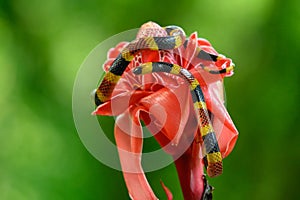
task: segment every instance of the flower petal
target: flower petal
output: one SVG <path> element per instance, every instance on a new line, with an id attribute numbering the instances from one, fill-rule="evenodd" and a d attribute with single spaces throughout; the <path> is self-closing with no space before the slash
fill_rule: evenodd
<path id="1" fill-rule="evenodd" d="M 186 85 L 181 85 L 177 89 L 172 91 L 168 88 L 164 88 L 144 98 L 139 103 L 149 110 L 153 105 L 160 107 L 157 109 L 152 109 L 151 113 L 154 117 L 156 119 L 156 123 L 161 130 L 164 134 L 174 145 L 178 144 L 180 139 L 182 136 L 184 127 L 185 127 L 190 114 L 190 98 L 185 98 L 189 96 L 189 90 Z M 165 113 L 166 118 L 162 118 L 162 113 Z"/>
<path id="2" fill-rule="evenodd" d="M 167 196 L 167 200 L 173 200 L 173 196 L 170 190 L 169 191 L 169 187 L 168 189 L 165 185 L 161 180 L 160 182 Z"/>
<path id="3" fill-rule="evenodd" d="M 180 157 L 176 160 L 175 159 L 175 163 L 177 170 L 177 172 L 179 177 L 184 199 L 191 200 L 197 200 L 201 199 L 203 191 L 204 185 L 202 177 L 203 175 L 203 164 L 200 157 L 201 153 L 201 148 L 200 143 L 193 142 L 190 148 Z"/>
<path id="4" fill-rule="evenodd" d="M 135 200 L 142 200 L 144 199 L 155 200 L 159 199 L 155 195 L 150 186 L 146 178 L 141 164 L 142 146 L 143 142 L 142 133 L 142 129 L 139 123 L 137 125 L 140 109 L 135 109 L 131 115 L 128 111 L 117 117 L 115 127 L 115 135 L 116 143 L 118 147 L 119 155 L 122 168 L 123 174 L 130 197 Z"/>
<path id="5" fill-rule="evenodd" d="M 125 91 L 119 90 L 114 90 L 117 91 L 113 93 L 113 97 L 108 101 L 102 104 L 97 107 L 93 114 L 97 115 L 101 115 L 116 116 L 122 114 L 129 107 L 135 104 L 141 100 L 139 99 L 141 99 L 153 93 L 154 92 L 149 91 L 133 90 L 129 91 L 123 90 Z M 118 95 L 114 94 L 118 92 Z"/>
<path id="6" fill-rule="evenodd" d="M 238 132 L 226 108 L 224 104 L 224 102 L 225 104 L 223 90 L 224 92 L 223 86 L 224 88 L 223 83 L 220 81 L 210 85 L 208 86 L 208 90 L 209 96 L 208 94 L 208 98 L 212 99 L 210 101 L 212 105 L 208 107 L 214 117 L 213 118 L 213 126 L 217 135 L 219 145 L 223 158 L 229 155 L 233 149 L 236 142 L 238 136 Z"/>

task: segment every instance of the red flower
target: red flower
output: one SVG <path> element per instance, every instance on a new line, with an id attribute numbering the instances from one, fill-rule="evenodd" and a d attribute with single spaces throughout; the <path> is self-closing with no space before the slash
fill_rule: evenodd
<path id="1" fill-rule="evenodd" d="M 150 131 L 164 150 L 174 158 L 184 197 L 189 200 L 199 200 L 202 196 L 204 187 L 201 143 L 194 142 L 195 135 L 199 130 L 196 121 L 196 116 L 190 94 L 189 85 L 181 78 L 173 75 L 162 73 L 155 73 L 142 76 L 135 76 L 131 70 L 145 62 L 167 62 L 177 64 L 189 70 L 199 82 L 204 94 L 208 109 L 213 116 L 212 122 L 217 135 L 219 146 L 224 159 L 232 150 L 236 141 L 238 133 L 224 105 L 223 86 L 223 77 L 232 75 L 232 71 L 221 75 L 210 74 L 204 70 L 200 63 L 213 69 L 223 69 L 232 65 L 231 60 L 224 57 L 216 62 L 202 60 L 195 57 L 197 46 L 207 52 L 218 55 L 208 41 L 197 37 L 197 33 L 192 33 L 186 45 L 172 51 L 157 51 L 143 50 L 137 54 L 118 83 L 109 101 L 97 107 L 93 114 L 117 116 L 115 126 L 115 138 L 118 149 L 124 177 L 131 198 L 136 200 L 157 199 L 148 183 L 141 165 L 143 136 L 140 120 L 144 121 Z M 148 22 L 142 26 L 136 38 L 148 36 L 164 36 L 168 35 L 160 26 L 152 22 Z M 128 42 L 122 42 L 108 52 L 108 58 L 104 65 L 106 71 Z M 172 193 L 162 184 L 169 199 L 172 199 Z"/>

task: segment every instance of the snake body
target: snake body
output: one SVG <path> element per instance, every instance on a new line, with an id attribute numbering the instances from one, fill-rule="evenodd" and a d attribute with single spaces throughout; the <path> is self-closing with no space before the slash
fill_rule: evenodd
<path id="1" fill-rule="evenodd" d="M 203 92 L 200 86 L 198 81 L 194 77 L 188 70 L 178 65 L 164 62 L 149 62 L 143 64 L 139 67 L 135 68 L 133 72 L 137 75 L 140 75 L 157 72 L 164 72 L 180 76 L 187 81 L 190 85 L 190 90 L 195 110 L 199 117 L 199 121 L 201 137 L 204 144 L 205 152 L 204 162 L 206 166 L 206 170 L 208 175 L 212 177 L 222 174 L 223 167 L 222 166 L 222 158 L 214 130 L 211 122 L 209 118 L 209 115 L 205 101 Z"/>
<path id="2" fill-rule="evenodd" d="M 175 49 L 182 45 L 185 39 L 185 36 L 180 28 L 175 28 L 167 27 L 164 29 L 168 32 L 169 36 L 163 37 L 146 37 L 138 39 L 133 41 L 127 45 L 113 62 L 108 72 L 107 72 L 95 93 L 95 104 L 98 106 L 110 99 L 112 93 L 117 83 L 126 69 L 129 64 L 134 58 L 135 54 L 143 50 L 156 50 L 154 51 L 163 50 L 168 50 Z"/>
<path id="3" fill-rule="evenodd" d="M 202 140 L 206 151 L 204 162 L 206 166 L 207 174 L 211 177 L 213 177 L 221 174 L 223 169 L 222 164 L 222 158 L 214 130 L 210 120 L 203 93 L 201 88 L 198 82 L 189 71 L 175 64 L 160 62 L 146 63 L 135 69 L 134 73 L 139 74 L 143 74 L 155 72 L 165 72 L 180 76 L 186 80 L 187 80 L 190 85 L 191 93 L 195 109 L 199 116 L 200 131 Z M 98 106 L 109 100 L 116 85 L 124 72 L 137 53 L 145 49 L 154 51 L 163 50 L 170 50 L 175 49 L 182 45 L 186 48 L 186 42 L 184 33 L 180 27 L 174 26 L 169 26 L 164 28 L 168 35 L 165 37 L 144 37 L 133 41 L 126 46 L 113 62 L 109 70 L 105 75 L 95 93 L 95 98 L 94 96 L 95 104 Z M 196 57 L 202 59 L 216 62 L 220 57 L 220 56 L 208 53 L 199 47 L 197 49 Z M 202 68 L 212 74 L 225 73 L 231 69 L 216 70 L 212 70 L 202 65 Z"/>

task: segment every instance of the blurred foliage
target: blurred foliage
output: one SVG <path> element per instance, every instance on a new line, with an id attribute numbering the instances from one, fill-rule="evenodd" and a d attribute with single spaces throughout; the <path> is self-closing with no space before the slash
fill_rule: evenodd
<path id="1" fill-rule="evenodd" d="M 72 118 L 72 88 L 76 73 L 84 59 L 97 44 L 116 33 L 138 27 L 150 19 L 162 25 L 176 24 L 184 28 L 187 34 L 197 31 L 199 36 L 208 39 L 218 51 L 233 59 L 237 67 L 235 75 L 226 80 L 227 98 L 228 109 L 240 133 L 235 150 L 225 161 L 225 174 L 209 181 L 215 186 L 215 199 L 245 200 L 262 199 L 296 199 L 300 197 L 297 190 L 300 164 L 299 147 L 299 130 L 297 126 L 299 122 L 299 66 L 298 61 L 300 49 L 300 10 L 300 1 L 258 0 L 207 1 L 199 0 L 173 1 L 144 1 L 132 0 L 127 2 L 122 0 L 99 1 L 63 0 L 44 1 L 32 0 L 0 0 L 0 106 L 0 199 L 8 200 L 31 199 L 129 199 L 121 173 L 102 165 L 88 153 L 78 137 Z M 159 182 L 161 178 L 177 197 L 181 195 L 174 166 L 172 165 L 165 169 L 147 174 L 150 183 L 161 199 L 165 198 Z"/>

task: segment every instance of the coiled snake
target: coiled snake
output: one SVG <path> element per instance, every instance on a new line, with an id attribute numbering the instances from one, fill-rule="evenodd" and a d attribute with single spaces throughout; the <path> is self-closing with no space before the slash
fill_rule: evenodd
<path id="1" fill-rule="evenodd" d="M 198 116 L 199 126 L 201 137 L 204 144 L 205 152 L 204 162 L 208 176 L 213 177 L 222 174 L 223 169 L 222 162 L 222 157 L 213 127 L 210 119 L 203 92 L 198 82 L 189 71 L 175 64 L 163 62 L 148 62 L 150 63 L 145 63 L 133 70 L 135 74 L 139 75 L 156 72 L 164 72 L 180 76 L 190 84 L 190 88 L 195 110 Z M 98 106 L 109 100 L 116 85 L 129 64 L 134 58 L 136 54 L 142 50 L 172 50 L 184 45 L 185 39 L 185 35 L 182 29 L 176 26 L 168 26 L 164 28 L 168 35 L 164 37 L 144 37 L 133 41 L 127 45 L 113 62 L 109 70 L 105 75 L 95 93 L 94 100 L 96 105 Z M 201 59 L 215 62 L 222 57 L 218 55 L 211 54 L 199 48 L 198 46 L 196 56 Z M 212 70 L 208 67 L 201 65 L 202 68 L 206 71 L 213 74 L 226 73 L 232 70 L 234 66 L 231 66 L 221 70 Z"/>

